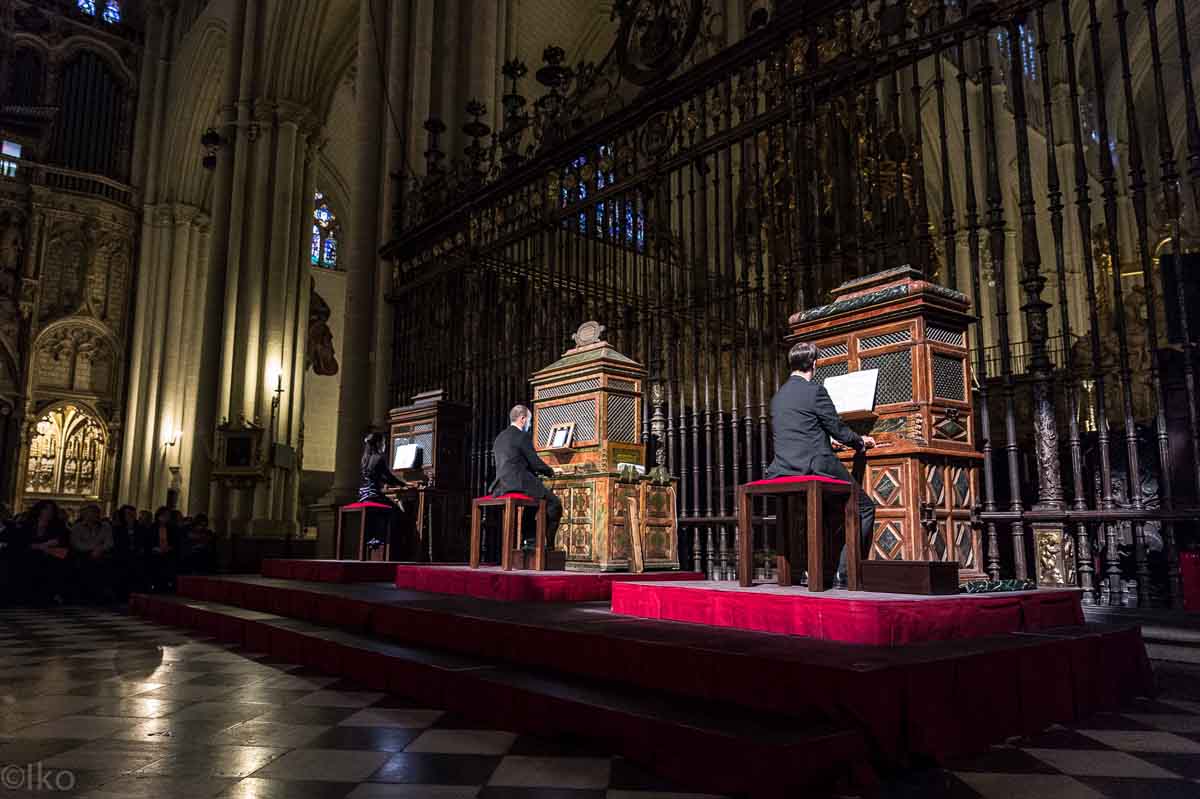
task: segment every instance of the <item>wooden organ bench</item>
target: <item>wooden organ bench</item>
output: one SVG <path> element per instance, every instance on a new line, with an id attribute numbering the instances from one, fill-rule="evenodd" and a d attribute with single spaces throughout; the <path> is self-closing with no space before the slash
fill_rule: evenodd
<path id="1" fill-rule="evenodd" d="M 472 569 L 479 568 L 481 558 L 482 536 L 482 513 L 486 508 L 499 507 L 503 509 L 501 544 L 501 570 L 508 571 L 517 568 L 526 568 L 538 571 L 547 570 L 546 538 L 547 526 L 547 515 L 546 500 L 534 498 L 525 494 L 512 492 L 497 496 L 478 497 L 472 500 L 469 549 L 469 564 Z M 526 558 L 518 539 L 526 508 L 536 508 L 536 530 L 535 547 L 530 558 Z"/>
<path id="2" fill-rule="evenodd" d="M 777 498 L 777 573 L 779 586 L 790 586 L 796 582 L 794 571 L 803 552 L 807 551 L 808 591 L 825 591 L 829 586 L 827 572 L 831 554 L 838 552 L 833 536 L 824 523 L 824 502 L 827 497 L 845 497 L 844 521 L 846 552 L 847 588 L 853 591 L 861 590 L 858 497 L 859 487 L 854 483 L 821 476 L 811 475 L 763 479 L 737 486 L 737 510 L 739 545 L 738 575 L 740 586 L 752 586 L 753 558 L 752 498 L 758 496 L 773 496 Z M 797 504 L 804 498 L 806 511 L 807 546 L 799 534 Z"/>

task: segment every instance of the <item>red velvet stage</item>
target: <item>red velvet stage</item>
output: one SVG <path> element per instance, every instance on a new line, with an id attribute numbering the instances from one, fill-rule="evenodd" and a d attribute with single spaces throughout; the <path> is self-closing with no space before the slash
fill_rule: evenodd
<path id="1" fill-rule="evenodd" d="M 1046 590 L 975 595 L 921 596 L 842 591 L 836 590 L 811 594 L 806 588 L 764 585 L 744 589 L 726 582 L 698 581 L 685 583 L 625 582 L 612 586 L 612 612 L 627 616 L 792 635 L 845 643 L 894 646 L 933 641 L 956 640 L 1084 624 L 1079 590 Z"/>
<path id="2" fill-rule="evenodd" d="M 378 584 L 340 585 L 238 577 L 180 577 L 179 593 L 183 597 L 284 616 L 409 646 L 483 658 L 541 673 L 564 674 L 659 695 L 687 697 L 689 701 L 804 719 L 814 710 L 851 720 L 863 730 L 879 761 L 891 762 L 917 754 L 940 758 L 979 750 L 1013 735 L 1038 732 L 1050 724 L 1071 722 L 1153 689 L 1139 629 L 1084 625 L 891 647 L 863 646 L 719 627 L 646 620 L 609 613 L 606 604 L 514 603 L 405 591 Z M 171 622 L 201 616 L 155 605 L 146 597 L 134 606 L 172 614 L 155 617 Z M 337 664 L 333 652 L 326 661 L 317 649 L 291 648 L 308 665 Z M 227 622 L 211 618 L 216 635 Z M 229 622 L 241 630 L 245 622 Z"/>
<path id="3" fill-rule="evenodd" d="M 556 602 L 609 600 L 614 583 L 632 580 L 681 581 L 704 580 L 703 574 L 689 572 L 662 572 L 643 574 L 559 571 L 503 571 L 496 567 L 471 568 L 464 566 L 445 565 L 399 564 L 394 569 L 394 583 L 397 588 L 433 593 L 458 595 L 491 600 Z"/>
<path id="4" fill-rule="evenodd" d="M 343 583 L 366 582 L 389 582 L 394 579 L 397 561 L 376 561 L 297 559 L 263 559 L 260 572 L 264 577 L 312 582 Z"/>

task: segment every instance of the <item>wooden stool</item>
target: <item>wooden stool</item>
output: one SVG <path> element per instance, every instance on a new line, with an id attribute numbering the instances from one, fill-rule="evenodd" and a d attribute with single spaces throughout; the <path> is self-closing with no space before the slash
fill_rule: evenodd
<path id="1" fill-rule="evenodd" d="M 789 506 L 794 498 L 805 496 L 807 511 L 807 538 L 808 590 L 823 591 L 828 589 L 824 567 L 826 551 L 832 551 L 829 533 L 825 530 L 823 500 L 830 495 L 847 497 L 844 513 L 845 525 L 847 586 L 849 590 L 861 590 L 858 504 L 860 488 L 857 484 L 822 476 L 811 475 L 763 479 L 737 487 L 737 505 L 739 540 L 738 576 L 741 587 L 752 586 L 753 560 L 753 531 L 751 521 L 751 497 L 773 495 L 779 498 L 777 516 L 778 584 L 785 587 L 793 584 L 793 560 L 799 556 L 804 543 L 798 534 Z"/>
<path id="2" fill-rule="evenodd" d="M 532 570 L 541 571 L 546 570 L 546 532 L 547 518 L 546 501 L 518 493 L 508 493 L 503 495 L 478 497 L 472 501 L 469 561 L 470 568 L 479 568 L 481 553 L 481 519 L 483 509 L 490 507 L 503 507 L 501 546 L 501 570 L 512 570 L 512 551 L 518 546 L 517 531 L 521 529 L 525 508 L 536 508 L 536 536 Z"/>
<path id="3" fill-rule="evenodd" d="M 349 517 L 358 516 L 358 525 L 357 560 L 366 560 L 368 556 L 366 545 L 369 535 L 377 532 L 378 526 L 382 521 L 383 529 L 382 539 L 384 543 L 383 560 L 390 560 L 391 552 L 391 534 L 393 507 L 386 504 L 374 502 L 356 502 L 339 507 L 335 538 L 335 558 L 340 559 L 353 559 L 343 552 L 344 534 Z"/>

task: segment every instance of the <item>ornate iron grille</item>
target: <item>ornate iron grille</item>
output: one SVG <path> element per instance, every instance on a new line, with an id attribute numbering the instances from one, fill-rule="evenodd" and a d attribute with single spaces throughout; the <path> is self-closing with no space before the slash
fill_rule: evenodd
<path id="1" fill-rule="evenodd" d="M 837 376 L 843 375 L 848 373 L 848 361 L 843 361 L 817 366 L 814 371 L 814 377 L 818 382 L 823 383 L 827 378 Z"/>
<path id="2" fill-rule="evenodd" d="M 861 338 L 858 345 L 860 351 L 880 348 L 880 347 L 912 341 L 912 336 L 910 330 L 898 330 L 873 336 Z"/>
<path id="3" fill-rule="evenodd" d="M 963 346 L 964 333 L 961 331 L 956 331 L 930 325 L 926 325 L 926 335 L 927 339 L 940 343 L 958 346 Z"/>
<path id="4" fill-rule="evenodd" d="M 818 354 L 818 358 L 825 358 L 841 356 L 845 356 L 848 352 L 848 342 L 841 342 L 820 346 Z"/>
<path id="5" fill-rule="evenodd" d="M 538 390 L 537 399 L 551 399 L 571 394 L 594 390 L 598 389 L 600 384 L 599 378 L 590 378 L 569 383 L 548 387 Z"/>
<path id="6" fill-rule="evenodd" d="M 625 391 L 634 392 L 636 388 L 636 382 L 624 380 L 617 378 L 609 378 L 608 382 L 608 386 L 613 389 Z"/>
<path id="7" fill-rule="evenodd" d="M 538 445 L 542 447 L 547 446 L 552 428 L 558 424 L 575 423 L 574 440 L 579 441 L 591 441 L 596 439 L 595 414 L 596 400 L 592 398 L 538 409 L 539 440 Z"/>
<path id="8" fill-rule="evenodd" d="M 610 395 L 608 402 L 608 438 L 613 441 L 628 442 L 637 442 L 637 421 L 635 417 L 635 397 L 623 395 Z"/>
<path id="9" fill-rule="evenodd" d="M 911 350 L 907 349 L 860 359 L 860 368 L 864 370 L 869 369 L 879 369 L 876 399 L 877 404 L 883 405 L 911 401 L 913 397 L 912 370 L 912 359 Z"/>
<path id="10" fill-rule="evenodd" d="M 964 364 L 962 359 L 934 353 L 932 357 L 932 369 L 934 396 L 945 399 L 960 401 L 965 401 L 965 379 Z"/>

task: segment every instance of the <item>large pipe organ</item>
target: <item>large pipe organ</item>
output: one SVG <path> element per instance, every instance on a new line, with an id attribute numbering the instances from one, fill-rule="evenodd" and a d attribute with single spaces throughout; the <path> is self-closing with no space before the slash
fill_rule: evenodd
<path id="1" fill-rule="evenodd" d="M 1185 0 L 1161 0 L 1155 27 L 1140 4 L 1116 14 L 1111 0 L 993 3 L 777 3 L 773 20 L 717 54 L 705 48 L 710 3 L 624 3 L 618 14 L 662 13 L 662 38 L 638 37 L 636 19 L 624 19 L 611 54 L 591 70 L 569 71 L 552 47 L 541 70 L 512 64 L 505 72 L 505 104 L 494 153 L 477 142 L 488 126 L 473 123 L 463 159 L 447 159 L 432 123 L 427 168 L 404 192 L 396 237 L 382 252 L 393 263 L 396 392 L 404 397 L 436 385 L 472 407 L 477 422 L 468 444 L 470 481 L 478 494 L 491 478 L 490 443 L 535 371 L 558 358 L 582 320 L 605 319 L 612 347 L 646 367 L 638 443 L 676 479 L 680 560 L 718 579 L 733 579 L 736 567 L 733 492 L 770 463 L 769 400 L 784 375 L 789 315 L 829 304 L 834 287 L 906 263 L 929 285 L 964 295 L 971 305 L 949 314 L 951 341 L 931 341 L 919 317 L 905 323 L 914 340 L 869 349 L 847 334 L 847 364 L 910 350 L 913 387 L 954 377 L 954 395 L 933 397 L 920 415 L 928 445 L 969 470 L 967 497 L 950 504 L 960 480 L 947 460 L 946 498 L 891 540 L 876 534 L 878 552 L 950 551 L 990 577 L 1037 578 L 1042 585 L 1080 585 L 1088 601 L 1120 602 L 1131 585 L 1139 603 L 1179 603 L 1178 551 L 1196 537 L 1200 483 L 1200 418 L 1195 340 L 1200 311 L 1176 269 L 1191 257 L 1200 178 L 1200 122 L 1186 33 L 1200 25 L 1200 9 Z M 756 539 L 771 544 L 775 519 L 760 505 L 753 518 Z M 546 102 L 525 103 L 533 78 Z M 965 550 L 959 538 L 967 519 L 974 538 Z"/>

